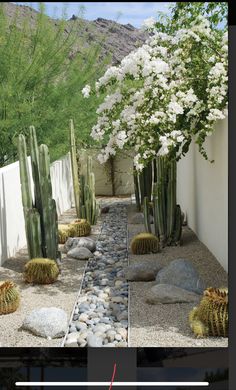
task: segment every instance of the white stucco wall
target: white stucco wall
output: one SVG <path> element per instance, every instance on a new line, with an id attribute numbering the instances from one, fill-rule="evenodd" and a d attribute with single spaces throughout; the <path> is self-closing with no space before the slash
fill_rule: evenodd
<path id="1" fill-rule="evenodd" d="M 215 130 L 212 136 L 207 139 L 205 145 L 208 156 L 210 160 L 215 160 L 212 164 L 201 156 L 196 145 L 192 145 L 188 154 L 178 162 L 177 175 L 177 197 L 182 209 L 187 215 L 187 222 L 189 227 L 196 233 L 198 237 L 208 248 L 215 256 L 225 269 L 228 270 L 228 132 L 227 119 L 217 122 Z"/>
<path id="2" fill-rule="evenodd" d="M 19 168 L 19 163 L 17 162 L 0 169 L 0 265 L 8 258 L 15 255 L 16 251 L 23 247 L 26 243 L 24 219 L 21 196 L 21 192 Z M 69 154 L 63 158 L 54 162 L 51 166 L 51 174 L 53 198 L 56 200 L 57 206 L 57 210 L 59 215 L 72 206 L 73 198 L 73 192 Z"/>
<path id="3" fill-rule="evenodd" d="M 19 164 L 17 162 L 0 169 L 0 264 L 9 257 L 14 255 L 17 250 L 25 245 L 26 241 L 25 232 L 24 219 L 21 198 L 21 190 L 19 172 Z"/>
<path id="4" fill-rule="evenodd" d="M 134 193 L 133 174 L 132 168 L 133 166 L 133 159 L 132 154 L 125 151 L 117 153 L 114 159 L 114 177 L 115 195 L 130 195 Z M 98 150 L 90 150 L 88 154 L 92 157 L 93 171 L 95 175 L 95 187 L 96 195 L 111 196 L 112 194 L 112 186 L 109 173 L 110 169 L 109 165 L 104 164 L 100 164 L 97 159 L 97 155 L 101 152 Z"/>

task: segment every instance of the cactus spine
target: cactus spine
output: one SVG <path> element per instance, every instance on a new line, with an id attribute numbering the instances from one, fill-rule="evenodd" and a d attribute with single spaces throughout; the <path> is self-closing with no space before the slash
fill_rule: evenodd
<path id="1" fill-rule="evenodd" d="M 70 151 L 71 159 L 72 175 L 73 181 L 74 195 L 76 212 L 78 219 L 80 216 L 80 192 L 79 175 L 79 171 L 78 167 L 77 158 L 75 138 L 74 127 L 73 121 L 71 118 L 70 123 Z"/>
<path id="2" fill-rule="evenodd" d="M 21 183 L 22 199 L 25 221 L 26 236 L 29 256 L 31 259 L 37 257 L 48 257 L 56 260 L 60 255 L 58 251 L 58 236 L 57 219 L 56 204 L 54 199 L 52 199 L 52 189 L 50 175 L 50 162 L 48 149 L 46 145 L 42 145 L 38 148 L 35 128 L 30 125 L 30 146 L 32 173 L 34 185 L 34 203 L 33 201 L 27 156 L 25 136 L 19 134 L 18 144 L 18 148 L 20 172 Z"/>

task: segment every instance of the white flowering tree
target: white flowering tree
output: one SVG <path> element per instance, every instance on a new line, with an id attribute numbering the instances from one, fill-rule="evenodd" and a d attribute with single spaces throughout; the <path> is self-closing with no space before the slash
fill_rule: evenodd
<path id="1" fill-rule="evenodd" d="M 93 127 L 91 136 L 96 140 L 107 144 L 98 157 L 101 163 L 106 162 L 110 155 L 115 155 L 117 149 L 131 148 L 135 151 L 134 162 L 135 169 L 140 172 L 153 160 L 157 158 L 157 165 L 162 166 L 164 161 L 165 169 L 158 169 L 166 178 L 166 194 L 163 198 L 164 206 L 157 213 L 157 220 L 164 219 L 163 226 L 157 229 L 159 235 L 163 236 L 163 242 L 171 243 L 174 235 L 176 204 L 176 189 L 174 188 L 176 180 L 172 180 L 174 189 L 169 193 L 171 200 L 171 212 L 168 214 L 168 180 L 176 170 L 175 163 L 187 152 L 192 141 L 198 143 L 200 152 L 207 160 L 207 155 L 204 148 L 204 140 L 213 133 L 216 120 L 226 117 L 227 99 L 227 33 L 212 29 L 207 19 L 199 17 L 191 23 L 189 28 L 178 29 L 173 35 L 156 31 L 154 19 L 149 19 L 147 23 L 152 35 L 143 46 L 131 53 L 122 60 L 120 66 L 111 66 L 97 82 L 95 88 L 97 94 L 106 93 L 105 99 L 97 110 L 98 118 L 97 124 Z M 88 97 L 91 92 L 90 86 L 86 86 L 83 90 L 84 97 Z M 165 232 L 171 214 L 171 221 L 169 232 Z M 157 197 L 161 204 L 161 197 L 157 190 Z M 163 196 L 163 190 L 160 185 L 160 190 Z"/>

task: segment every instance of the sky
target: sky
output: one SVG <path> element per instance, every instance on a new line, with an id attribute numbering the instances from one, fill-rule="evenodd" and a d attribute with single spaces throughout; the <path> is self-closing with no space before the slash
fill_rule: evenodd
<path id="1" fill-rule="evenodd" d="M 122 24 L 127 24 L 129 23 L 136 27 L 141 27 L 143 20 L 151 17 L 155 17 L 158 11 L 164 12 L 168 12 L 168 8 L 171 3 L 169 2 L 76 2 L 72 3 L 54 2 L 45 2 L 47 16 L 59 18 L 62 14 L 63 10 L 66 5 L 67 18 L 70 18 L 73 14 L 78 15 L 81 6 L 85 7 L 83 17 L 89 20 L 94 20 L 99 17 L 117 21 Z M 14 2 L 17 4 L 22 4 L 31 6 L 33 8 L 38 9 L 38 2 Z"/>

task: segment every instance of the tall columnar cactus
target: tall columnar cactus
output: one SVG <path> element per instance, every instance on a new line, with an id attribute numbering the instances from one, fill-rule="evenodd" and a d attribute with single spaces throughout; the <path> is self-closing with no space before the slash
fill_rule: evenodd
<path id="1" fill-rule="evenodd" d="M 30 128 L 30 141 L 31 163 L 34 186 L 34 198 L 32 195 L 31 185 L 28 162 L 25 137 L 19 134 L 18 144 L 18 148 L 20 172 L 21 183 L 22 199 L 25 221 L 26 236 L 29 255 L 30 258 L 41 257 L 56 259 L 60 257 L 58 250 L 58 234 L 57 219 L 56 204 L 54 199 L 52 199 L 52 189 L 50 175 L 50 162 L 48 149 L 46 145 L 42 145 L 38 148 L 35 129 L 32 125 Z"/>
<path id="2" fill-rule="evenodd" d="M 148 197 L 145 197 L 144 200 L 144 223 L 146 232 L 150 233 L 152 232 L 151 228 L 150 219 L 150 209 L 149 204 Z"/>
<path id="3" fill-rule="evenodd" d="M 161 248 L 167 245 L 179 245 L 181 241 L 182 227 L 182 218 L 180 206 L 176 204 L 176 161 L 168 161 L 166 157 L 158 157 L 155 162 L 154 177 L 157 181 L 153 183 L 153 192 L 152 194 L 153 208 L 154 228 L 155 234 L 159 239 Z M 147 214 L 149 213 L 148 198 L 144 197 L 144 212 L 145 228 L 147 232 L 151 231 L 149 220 Z M 150 173 L 147 181 L 150 182 Z"/>
<path id="4" fill-rule="evenodd" d="M 86 160 L 86 164 L 84 165 L 83 174 L 80 175 L 80 185 L 81 189 L 80 196 L 80 217 L 86 219 L 92 225 L 96 224 L 97 219 L 99 212 L 99 208 L 96 200 L 95 191 L 95 176 L 92 170 L 92 158 L 89 156 L 84 156 Z M 84 155 L 84 153 L 81 154 Z"/>
<path id="5" fill-rule="evenodd" d="M 76 146 L 75 139 L 74 126 L 72 118 L 70 121 L 70 151 L 71 159 L 72 175 L 73 181 L 74 195 L 76 212 L 78 219 L 80 216 L 80 212 L 81 214 L 80 207 L 80 189 L 79 176 L 79 172 L 77 160 Z"/>
<path id="6" fill-rule="evenodd" d="M 139 179 L 138 174 L 135 168 L 133 168 L 133 173 L 134 185 L 135 197 L 137 209 L 139 211 L 141 211 L 141 198 L 139 184 Z"/>
<path id="7" fill-rule="evenodd" d="M 152 180 L 153 172 L 152 163 L 148 163 L 148 165 L 144 168 L 142 172 L 138 173 L 135 169 L 134 167 L 133 171 L 134 183 L 135 191 L 135 195 L 137 208 L 140 212 L 141 206 L 142 205 L 144 205 L 144 198 L 147 197 L 149 201 L 151 201 L 152 187 L 153 182 Z"/>

